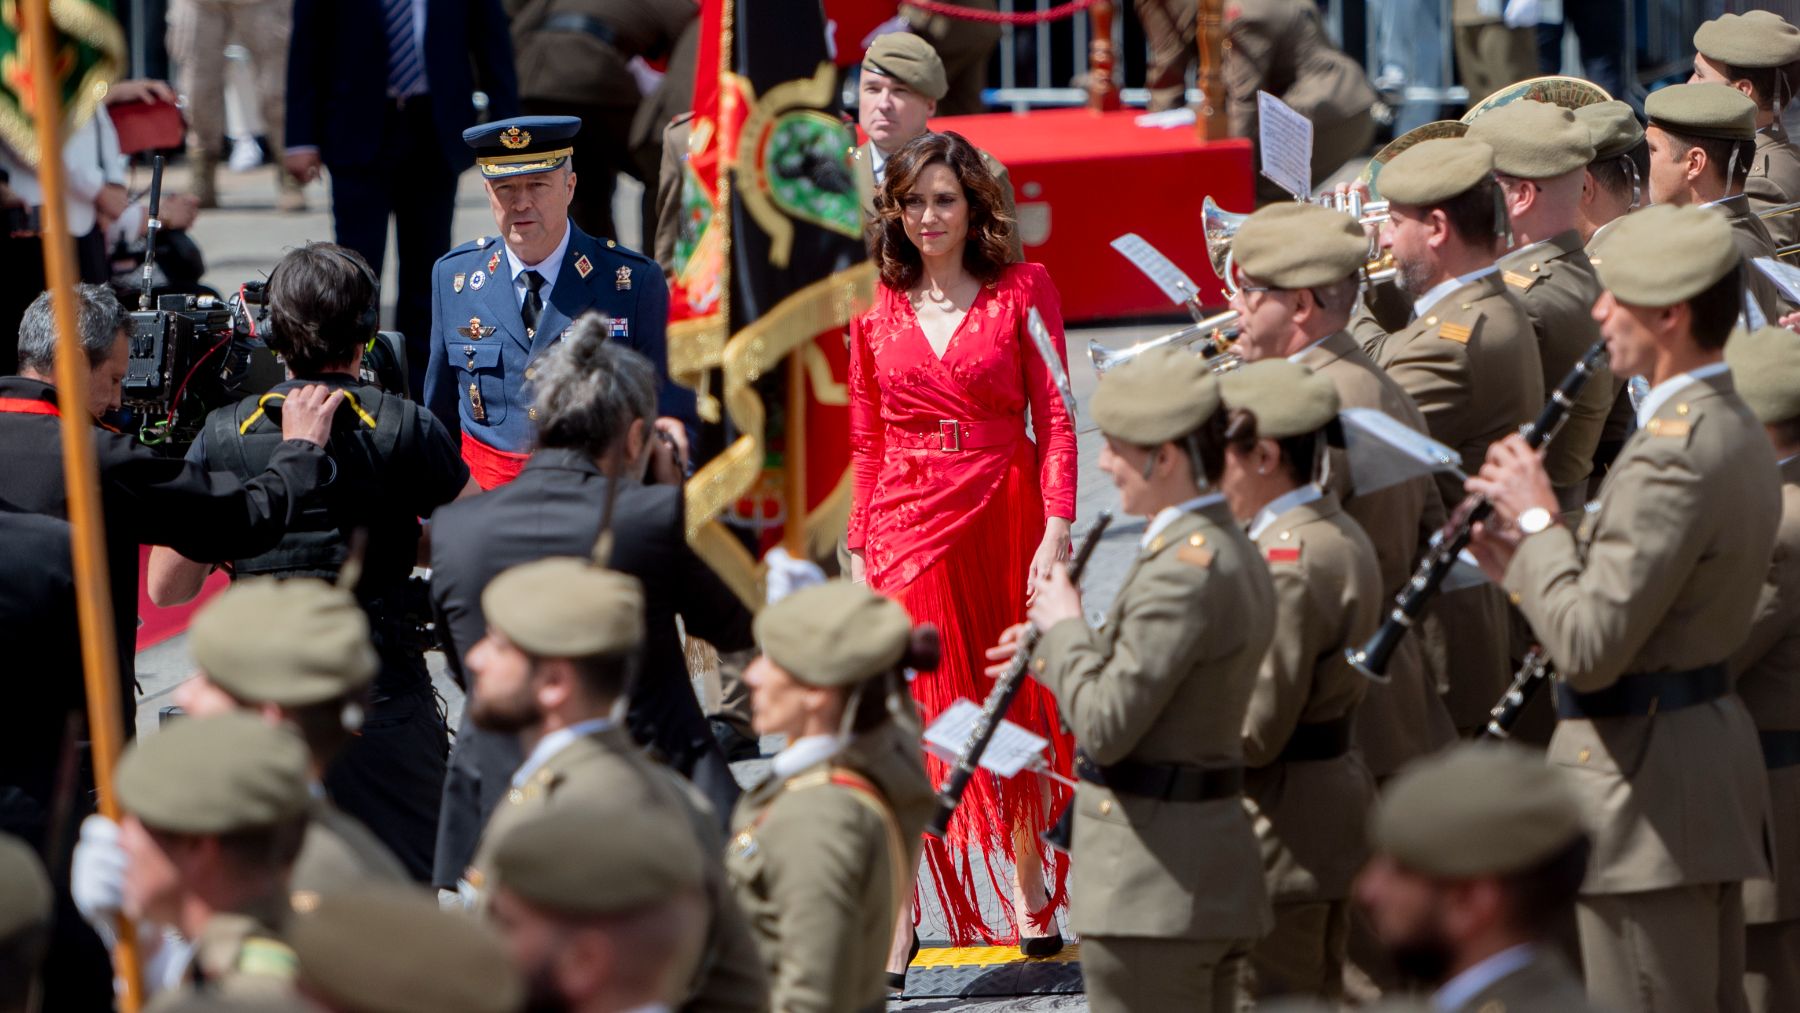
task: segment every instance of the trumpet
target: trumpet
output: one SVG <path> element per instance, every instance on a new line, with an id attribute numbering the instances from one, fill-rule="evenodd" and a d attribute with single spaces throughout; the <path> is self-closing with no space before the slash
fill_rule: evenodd
<path id="1" fill-rule="evenodd" d="M 1089 341 L 1089 354 L 1097 372 L 1102 374 L 1155 348 L 1199 345 L 1198 352 L 1205 357 L 1214 372 L 1226 372 L 1241 364 L 1241 359 L 1229 349 L 1238 334 L 1239 314 L 1234 310 L 1227 310 L 1166 334 L 1142 341 L 1123 349 L 1111 349 L 1095 341 Z"/>
<path id="2" fill-rule="evenodd" d="M 1237 287 L 1231 247 L 1237 233 L 1251 214 L 1226 212 L 1209 196 L 1203 200 L 1202 215 L 1203 236 L 1211 266 L 1221 280 L 1228 295 L 1236 295 Z M 1355 216 L 1363 227 L 1383 225 L 1388 219 L 1389 203 L 1385 200 L 1364 202 L 1359 193 L 1353 192 L 1341 198 L 1335 194 L 1321 195 L 1314 203 Z M 1394 273 L 1391 257 L 1375 249 L 1371 239 L 1371 251 L 1364 269 L 1370 283 L 1378 283 L 1392 277 Z"/>

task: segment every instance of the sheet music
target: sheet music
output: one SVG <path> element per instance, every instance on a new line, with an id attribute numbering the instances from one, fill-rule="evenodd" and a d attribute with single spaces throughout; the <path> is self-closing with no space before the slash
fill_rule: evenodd
<path id="1" fill-rule="evenodd" d="M 1194 281 L 1165 255 L 1135 233 L 1127 233 L 1114 239 L 1110 245 L 1143 273 L 1176 305 L 1182 305 L 1197 297 L 1198 290 Z"/>
<path id="2" fill-rule="evenodd" d="M 1259 146 L 1262 164 L 1260 173 L 1303 201 L 1311 195 L 1312 150 L 1314 142 L 1312 122 L 1280 99 L 1264 90 L 1257 92 L 1259 128 Z"/>
<path id="3" fill-rule="evenodd" d="M 1039 761 L 1049 742 L 1015 723 L 1003 719 L 980 760 L 979 766 L 1003 778 L 1010 778 Z M 969 737 L 982 720 L 982 707 L 963 697 L 949 706 L 924 730 L 924 738 L 928 746 L 941 755 L 947 752 L 954 762 L 968 743 Z"/>
<path id="4" fill-rule="evenodd" d="M 1033 306 L 1028 310 L 1027 328 L 1037 352 L 1044 362 L 1058 390 L 1073 426 L 1077 417 L 1076 403 L 1068 373 L 1056 351 L 1055 345 L 1037 308 Z"/>
<path id="5" fill-rule="evenodd" d="M 1772 257 L 1759 257 L 1753 259 L 1755 264 L 1777 287 L 1789 302 L 1800 304 L 1800 268 L 1786 263 Z"/>

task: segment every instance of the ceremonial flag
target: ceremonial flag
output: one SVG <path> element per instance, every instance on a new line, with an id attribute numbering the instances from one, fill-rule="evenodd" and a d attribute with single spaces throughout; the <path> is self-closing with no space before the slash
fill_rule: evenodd
<path id="1" fill-rule="evenodd" d="M 60 106 L 65 113 L 64 130 L 85 123 L 103 99 L 108 85 L 118 76 L 125 60 L 125 38 L 112 14 L 111 0 L 56 0 L 51 5 L 52 64 L 59 86 Z M 23 6 L 16 0 L 0 0 L 0 141 L 29 166 L 37 166 L 39 157 L 31 76 L 36 66 L 22 23 Z"/>
<path id="2" fill-rule="evenodd" d="M 861 211 L 851 167 L 855 136 L 841 115 L 837 71 L 827 48 L 825 22 L 818 0 L 705 0 L 683 198 L 683 220 L 669 338 L 670 373 L 701 392 L 703 420 L 721 426 L 724 449 L 690 480 L 687 490 L 688 535 L 698 551 L 748 600 L 757 601 L 755 557 L 781 537 L 796 556 L 834 544 L 849 505 L 845 326 L 868 302 L 876 276 L 861 243 Z"/>

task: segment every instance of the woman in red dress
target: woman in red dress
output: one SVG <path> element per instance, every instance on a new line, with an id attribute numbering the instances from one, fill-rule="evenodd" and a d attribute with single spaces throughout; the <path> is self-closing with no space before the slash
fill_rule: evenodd
<path id="1" fill-rule="evenodd" d="M 999 185 L 974 147 L 955 133 L 926 133 L 888 161 L 869 241 L 882 275 L 874 306 L 852 324 L 849 381 L 854 496 L 848 535 L 853 577 L 904 604 L 916 622 L 936 624 L 943 637 L 940 668 L 913 681 L 914 695 L 927 722 L 960 697 L 983 702 L 991 687 L 981 652 L 1024 614 L 1035 580 L 1066 554 L 1077 486 L 1074 428 L 1049 371 L 1026 330 L 1028 309 L 1037 307 L 1065 364 L 1059 297 L 1042 265 L 1007 262 L 1011 222 L 1002 217 Z M 1066 798 L 1066 790 L 1031 772 L 1001 782 L 981 771 L 966 793 L 945 842 L 927 837 L 924 849 L 954 941 L 1018 942 L 1029 955 L 1053 953 L 1062 945 L 1052 917 L 1066 899 L 1067 856 L 1046 857 L 1038 839 Z M 1066 775 L 1074 754 L 1049 694 L 1028 679 L 1008 717 L 1051 741 L 1051 764 Z M 1009 904 L 1005 926 L 988 926 L 976 902 L 974 876 L 984 874 Z M 1015 864 L 1010 889 L 1004 889 L 991 858 L 998 853 Z M 926 756 L 935 785 L 947 777 L 947 764 Z"/>

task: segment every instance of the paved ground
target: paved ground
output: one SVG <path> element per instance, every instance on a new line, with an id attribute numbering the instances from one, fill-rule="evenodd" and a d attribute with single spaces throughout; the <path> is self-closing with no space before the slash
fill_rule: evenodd
<path id="1" fill-rule="evenodd" d="M 302 214 L 275 213 L 273 171 L 265 168 L 249 174 L 221 173 L 222 208 L 204 213 L 193 232 L 208 258 L 208 281 L 221 290 L 233 289 L 243 280 L 265 275 L 283 251 L 305 241 L 331 239 L 328 198 L 322 184 L 307 188 L 312 209 Z M 139 703 L 139 727 L 153 728 L 156 712 L 192 668 L 184 639 L 179 636 L 138 656 L 138 676 L 144 690 Z M 1120 517 L 1091 563 L 1086 587 L 1089 612 L 1098 616 L 1108 604 L 1132 556 L 1141 521 Z M 1076 533 L 1078 538 L 1098 511 L 1117 505 L 1110 482 L 1092 466 L 1099 449 L 1099 435 L 1083 417 L 1079 422 L 1082 467 Z M 1085 351 L 1090 339 L 1118 347 L 1159 332 L 1157 327 L 1079 329 L 1069 334 L 1072 381 L 1079 405 L 1085 405 L 1096 378 Z M 1082 996 L 1046 996 L 977 1001 L 957 998 L 922 998 L 896 1002 L 894 1010 L 1085 1010 Z M 472 174 L 465 174 L 459 194 L 453 237 L 458 242 L 492 232 L 492 222 L 480 185 Z M 628 181 L 621 189 L 618 210 L 622 240 L 631 245 L 638 231 L 637 190 Z M 441 658 L 433 656 L 432 665 L 437 686 L 450 711 L 452 728 L 460 717 L 464 698 L 445 675 Z M 928 944 L 945 936 L 941 913 L 927 909 L 921 931 Z M 999 899 L 984 888 L 983 905 L 999 923 Z M 185 173 L 178 169 L 164 176 L 173 192 L 185 185 Z M 394 266 L 390 255 L 384 274 L 384 291 L 393 291 Z M 740 778 L 760 777 L 759 763 L 740 765 Z M 927 899 L 936 893 L 927 886 L 920 894 Z"/>

